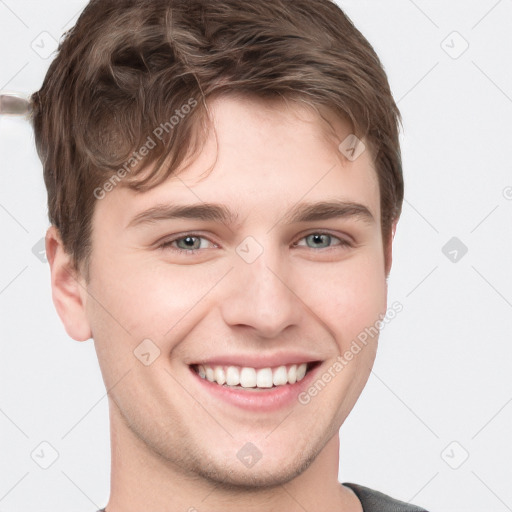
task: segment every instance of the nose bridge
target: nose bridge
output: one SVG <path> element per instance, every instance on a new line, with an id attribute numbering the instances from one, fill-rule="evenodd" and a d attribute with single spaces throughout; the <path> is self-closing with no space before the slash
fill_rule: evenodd
<path id="1" fill-rule="evenodd" d="M 237 247 L 234 262 L 235 267 L 232 273 L 233 283 L 229 288 L 228 294 L 222 304 L 222 310 L 225 322 L 231 325 L 244 325 L 253 327 L 263 337 L 274 337 L 287 327 L 299 323 L 301 306 L 300 302 L 290 286 L 289 279 L 290 273 L 282 252 L 275 244 L 271 246 L 271 237 L 266 238 L 265 243 L 259 242 L 249 237 Z"/>

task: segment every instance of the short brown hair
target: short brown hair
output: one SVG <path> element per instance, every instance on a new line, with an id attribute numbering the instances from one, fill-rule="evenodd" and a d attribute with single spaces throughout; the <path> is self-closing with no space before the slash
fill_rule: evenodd
<path id="1" fill-rule="evenodd" d="M 65 33 L 40 89 L 31 96 L 32 120 L 37 150 L 43 164 L 50 222 L 58 228 L 66 251 L 71 254 L 76 268 L 85 263 L 86 276 L 90 254 L 91 223 L 99 188 L 117 171 L 118 175 L 131 173 L 126 185 L 136 190 L 148 189 L 162 182 L 196 151 L 200 140 L 199 131 L 208 129 L 207 98 L 230 93 L 246 94 L 266 100 L 283 98 L 300 101 L 312 106 L 323 106 L 351 121 L 355 135 L 368 141 L 375 160 L 380 189 L 383 239 L 389 240 L 393 221 L 399 218 L 403 199 L 403 182 L 399 141 L 400 113 L 393 99 L 384 69 L 373 48 L 336 4 L 328 0 L 93 0 L 85 8 L 74 27 Z M 135 159 L 133 153 L 150 141 L 152 146 L 142 159 Z M 161 137 L 151 136 L 161 126 Z M 153 163 L 152 173 L 141 173 Z"/>

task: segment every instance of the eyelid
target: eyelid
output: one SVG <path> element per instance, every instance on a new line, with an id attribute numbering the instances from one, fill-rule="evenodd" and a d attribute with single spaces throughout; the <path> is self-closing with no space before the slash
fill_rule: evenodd
<path id="1" fill-rule="evenodd" d="M 313 229 L 301 234 L 297 241 L 299 241 L 313 234 L 324 235 L 330 236 L 332 238 L 337 238 L 342 243 L 338 245 L 348 245 L 353 246 L 356 242 L 354 238 L 348 234 L 335 233 L 331 230 Z M 294 245 L 297 243 L 295 241 Z"/>
<path id="2" fill-rule="evenodd" d="M 218 248 L 218 245 L 203 234 L 194 232 L 187 232 L 173 235 L 169 238 L 164 238 L 156 242 L 157 247 L 164 250 L 168 248 L 177 252 L 195 253 L 200 251 L 204 251 L 204 249 L 194 249 L 186 250 L 173 247 L 170 244 L 189 237 L 194 238 L 199 238 L 207 240 L 212 244 Z"/>
<path id="3" fill-rule="evenodd" d="M 176 253 L 185 253 L 189 255 L 193 255 L 206 250 L 207 249 L 189 249 L 189 250 L 172 247 L 171 244 L 178 241 L 189 237 L 194 238 L 199 238 L 207 240 L 216 247 L 220 246 L 203 234 L 195 232 L 185 232 L 174 235 L 170 238 L 165 238 L 157 242 L 156 244 L 159 249 L 166 250 L 168 249 Z M 337 247 L 354 247 L 355 243 L 354 239 L 348 235 L 343 236 L 335 234 L 328 230 L 314 229 L 302 234 L 292 245 L 297 246 L 298 242 L 306 238 L 311 235 L 326 235 L 332 238 L 339 240 L 339 243 L 329 247 L 317 249 L 305 246 L 307 249 L 311 249 L 318 252 L 323 250 L 324 252 Z M 348 237 L 351 240 L 347 240 Z"/>

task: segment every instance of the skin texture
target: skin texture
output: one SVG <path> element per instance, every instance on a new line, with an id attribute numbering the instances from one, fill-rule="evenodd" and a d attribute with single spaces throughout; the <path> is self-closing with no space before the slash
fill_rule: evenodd
<path id="1" fill-rule="evenodd" d="M 297 350 L 323 362 L 317 373 L 321 376 L 348 347 L 358 334 L 385 314 L 387 303 L 387 276 L 391 263 L 391 242 L 383 248 L 378 181 L 369 150 L 350 163 L 337 148 L 351 132 L 349 124 L 331 117 L 335 135 L 329 135 L 324 122 L 314 111 L 292 104 L 271 104 L 228 96 L 210 102 L 218 141 L 218 154 L 213 131 L 193 164 L 152 190 L 140 194 L 120 185 L 97 202 L 93 220 L 92 253 L 89 282 L 72 272 L 70 256 L 64 252 L 57 230 L 52 226 L 47 233 L 47 253 L 52 272 L 53 301 L 70 337 L 81 342 L 93 337 L 109 400 L 112 454 L 111 493 L 106 512 L 236 511 L 363 510 L 353 492 L 338 483 L 339 449 L 338 431 L 365 386 L 376 354 L 377 340 L 372 340 L 307 406 L 297 402 L 276 411 L 265 413 L 243 410 L 204 391 L 188 365 L 221 354 L 277 354 Z M 158 204 L 196 204 L 204 202 L 222 203 L 238 214 L 238 224 L 231 226 L 215 221 L 173 219 L 127 227 L 134 215 Z M 339 218 L 289 225 L 279 220 L 296 204 L 336 199 L 356 202 L 366 206 L 374 218 L 370 223 L 359 218 Z M 184 242 L 160 249 L 158 243 L 192 233 L 200 237 L 196 255 L 176 253 L 171 247 L 187 250 Z M 161 353 L 149 367 L 141 363 L 133 353 L 143 339 L 151 339 Z M 253 237 L 263 248 L 263 253 L 249 265 L 235 250 L 246 237 Z M 235 455 L 249 441 L 259 448 L 263 458 L 249 469 Z M 324 245 L 306 236 L 326 230 L 333 238 Z M 353 246 L 337 245 L 347 239 Z M 218 157 L 212 172 L 205 174 Z"/>

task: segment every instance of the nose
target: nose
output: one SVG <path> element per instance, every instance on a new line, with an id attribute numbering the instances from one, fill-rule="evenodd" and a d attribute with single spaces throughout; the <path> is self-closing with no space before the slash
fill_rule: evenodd
<path id="1" fill-rule="evenodd" d="M 271 251 L 267 248 L 254 262 L 248 263 L 235 254 L 235 268 L 230 272 L 228 285 L 220 307 L 224 321 L 232 327 L 243 327 L 252 329 L 255 335 L 264 338 L 277 338 L 287 328 L 298 324 L 304 316 L 305 306 L 298 294 L 293 288 L 292 277 L 292 268 L 283 261 L 283 256 L 278 254 L 277 250 Z"/>

